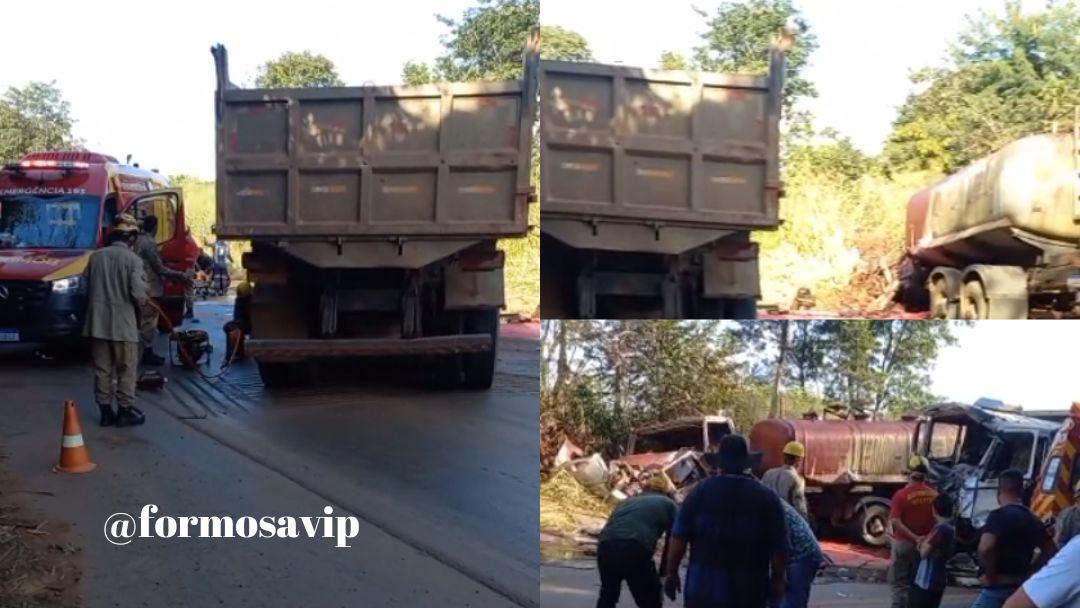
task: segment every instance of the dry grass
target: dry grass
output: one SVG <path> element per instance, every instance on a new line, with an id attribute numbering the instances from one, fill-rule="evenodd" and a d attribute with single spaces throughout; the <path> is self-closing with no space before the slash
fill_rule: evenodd
<path id="1" fill-rule="evenodd" d="M 575 480 L 571 474 L 565 470 L 559 470 L 547 480 L 540 482 L 540 526 L 542 530 L 555 531 L 570 535 L 580 529 L 583 518 L 592 519 L 606 519 L 612 510 L 608 503 L 592 494 L 583 486 Z"/>

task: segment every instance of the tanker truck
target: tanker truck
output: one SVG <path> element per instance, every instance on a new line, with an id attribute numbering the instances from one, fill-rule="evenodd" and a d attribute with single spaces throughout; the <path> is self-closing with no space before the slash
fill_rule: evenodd
<path id="1" fill-rule="evenodd" d="M 916 420 L 884 421 L 846 420 L 767 419 L 757 422 L 751 429 L 749 435 L 751 450 L 762 455 L 753 472 L 759 476 L 768 470 L 783 465 L 782 449 L 789 441 L 799 441 L 805 445 L 806 455 L 798 470 L 806 481 L 806 495 L 810 517 L 817 528 L 837 531 L 872 546 L 885 546 L 889 543 L 888 528 L 892 494 L 907 482 L 907 465 L 914 448 Z"/>
<path id="2" fill-rule="evenodd" d="M 779 175 L 779 124 L 786 60 L 792 39 L 783 36 L 772 50 L 768 77 L 638 69 L 624 66 L 544 60 L 540 65 L 541 215 L 541 315 L 545 318 L 755 318 L 759 287 L 758 248 L 749 238 L 753 230 L 774 230 L 779 226 L 778 205 L 782 190 Z"/>
<path id="3" fill-rule="evenodd" d="M 908 204 L 905 253 L 897 298 L 910 311 L 928 311 L 937 319 L 1024 319 L 1030 316 L 1080 316 L 1080 125 L 1073 134 L 1043 134 L 1023 138 L 978 161 L 941 182 L 915 195 Z"/>
<path id="4" fill-rule="evenodd" d="M 496 246 L 497 239 L 527 235 L 533 122 L 536 111 L 539 36 L 535 32 L 527 43 L 521 80 L 393 87 L 379 86 L 286 89 L 240 89 L 229 81 L 226 48 L 213 47 L 217 73 L 216 111 L 217 213 L 215 231 L 219 239 L 252 241 L 241 262 L 254 286 L 249 305 L 251 339 L 245 344 L 267 386 L 311 384 L 321 362 L 335 358 L 404 356 L 423 358 L 437 384 L 484 389 L 492 384 L 499 332 L 499 312 L 504 303 L 503 254 Z"/>

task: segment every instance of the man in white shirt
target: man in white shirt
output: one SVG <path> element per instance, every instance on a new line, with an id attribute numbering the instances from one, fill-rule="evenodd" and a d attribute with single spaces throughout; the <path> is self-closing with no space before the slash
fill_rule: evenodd
<path id="1" fill-rule="evenodd" d="M 1040 570 L 1030 578 L 1006 601 L 1004 608 L 1080 608 L 1080 537 L 1074 537 Z"/>

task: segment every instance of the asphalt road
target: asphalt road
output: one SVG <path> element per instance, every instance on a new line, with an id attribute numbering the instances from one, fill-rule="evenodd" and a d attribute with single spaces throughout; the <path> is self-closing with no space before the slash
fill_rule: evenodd
<path id="1" fill-rule="evenodd" d="M 426 387 L 426 368 L 385 361 L 340 369 L 316 389 L 266 392 L 252 363 L 237 363 L 223 381 L 208 383 L 182 369 L 165 367 L 169 380 L 164 392 L 139 394 L 149 422 L 141 428 L 98 428 L 88 373 L 84 364 L 40 359 L 25 349 L 5 349 L 0 358 L 0 466 L 12 471 L 26 490 L 28 508 L 44 517 L 71 524 L 70 542 L 82 548 L 84 607 L 113 606 L 495 606 L 538 606 L 538 448 L 539 335 L 535 327 L 505 326 L 498 372 L 492 391 L 440 391 Z M 322 515 L 326 505 L 361 518 L 361 532 L 349 548 L 335 548 L 331 539 L 137 539 L 123 548 L 108 544 L 101 532 L 108 515 L 120 511 L 136 513 L 146 504 L 157 504 L 162 515 Z M 79 402 L 86 442 L 99 469 L 81 477 L 50 473 L 58 451 L 63 400 Z M 223 352 L 220 328 L 230 309 L 225 303 L 199 304 L 200 325 L 217 342 L 210 371 L 215 371 Z M 164 337 L 156 348 L 165 353 Z"/>
<path id="2" fill-rule="evenodd" d="M 544 608 L 592 608 L 595 604 L 599 588 L 599 579 L 593 563 L 588 560 L 557 565 L 541 565 L 540 601 Z M 890 604 L 889 587 L 884 584 L 824 581 L 820 581 L 813 586 L 810 604 L 811 608 L 887 608 Z M 969 608 L 977 593 L 969 589 L 950 588 L 946 592 L 940 608 Z M 625 585 L 618 606 L 622 608 L 631 608 L 635 605 Z M 674 602 L 665 599 L 665 607 L 683 606 L 681 597 Z"/>

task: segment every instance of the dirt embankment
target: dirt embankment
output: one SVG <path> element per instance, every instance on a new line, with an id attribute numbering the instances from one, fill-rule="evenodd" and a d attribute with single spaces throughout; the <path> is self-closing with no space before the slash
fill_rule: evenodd
<path id="1" fill-rule="evenodd" d="M 79 561 L 79 549 L 68 542 L 68 524 L 49 521 L 37 516 L 27 508 L 23 499 L 34 490 L 20 487 L 15 478 L 4 470 L 3 455 L 0 453 L 0 606 L 7 608 L 79 607 L 79 583 L 81 576 Z"/>

